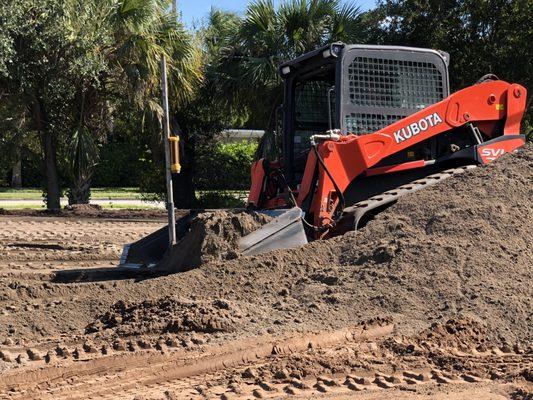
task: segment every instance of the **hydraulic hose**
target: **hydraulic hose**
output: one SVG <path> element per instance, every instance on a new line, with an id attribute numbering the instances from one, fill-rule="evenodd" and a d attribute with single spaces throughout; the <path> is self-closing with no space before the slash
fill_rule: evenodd
<path id="1" fill-rule="evenodd" d="M 345 207 L 345 200 L 344 195 L 338 186 L 335 180 L 326 166 L 323 160 L 318 151 L 316 143 L 312 147 L 315 154 L 320 165 L 323 169 L 332 183 L 339 199 L 339 205 L 335 208 L 338 210 L 341 205 L 340 210 L 343 210 Z M 305 220 L 305 218 L 302 218 L 303 223 L 313 230 L 318 231 L 324 230 L 324 227 L 317 226 L 310 223 Z M 286 182 L 282 173 L 281 175 L 285 182 L 286 187 L 293 202 L 295 206 L 297 203 L 293 193 L 289 186 Z M 335 223 L 339 222 L 340 216 L 335 216 L 334 221 Z"/>

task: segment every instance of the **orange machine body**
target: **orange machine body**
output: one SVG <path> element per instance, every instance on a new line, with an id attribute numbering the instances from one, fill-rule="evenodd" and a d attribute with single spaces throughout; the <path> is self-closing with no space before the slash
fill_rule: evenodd
<path id="1" fill-rule="evenodd" d="M 312 224 L 323 229 L 316 230 L 318 236 L 325 235 L 334 222 L 334 214 L 339 204 L 339 191 L 344 192 L 353 180 L 361 176 L 372 176 L 394 173 L 427 166 L 427 160 L 415 160 L 400 164 L 376 167 L 379 162 L 392 155 L 431 138 L 451 131 L 464 125 L 471 124 L 482 133 L 485 140 L 467 149 L 473 164 L 486 164 L 524 145 L 526 139 L 520 133 L 520 124 L 525 110 L 527 90 L 522 86 L 498 80 L 478 84 L 459 91 L 439 102 L 394 123 L 376 132 L 362 135 L 351 134 L 340 136 L 339 140 L 321 140 L 316 146 L 316 151 L 309 152 L 302 180 L 298 188 L 291 190 L 297 206 L 302 207 L 305 202 L 310 205 L 305 212 L 313 216 Z M 270 175 L 274 175 L 281 168 L 282 162 L 278 161 L 272 163 L 262 159 L 252 165 L 252 183 L 248 203 L 252 208 L 271 209 L 287 207 L 290 200 L 286 194 L 264 196 L 269 190 Z"/>

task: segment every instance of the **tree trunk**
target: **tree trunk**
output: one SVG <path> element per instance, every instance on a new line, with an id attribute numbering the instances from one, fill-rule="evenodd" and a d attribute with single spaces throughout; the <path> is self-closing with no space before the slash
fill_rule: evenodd
<path id="1" fill-rule="evenodd" d="M 61 209 L 60 200 L 60 195 L 59 178 L 57 168 L 57 151 L 55 138 L 47 129 L 44 133 L 43 141 L 44 149 L 45 172 L 46 178 L 46 195 L 47 209 L 55 211 Z"/>
<path id="2" fill-rule="evenodd" d="M 55 137 L 49 130 L 47 124 L 46 114 L 39 99 L 35 96 L 31 99 L 32 115 L 35 126 L 41 137 L 42 148 L 44 157 L 44 162 L 46 186 L 46 199 L 47 209 L 53 211 L 60 210 L 60 195 L 59 178 L 57 166 L 57 151 Z"/>
<path id="3" fill-rule="evenodd" d="M 18 189 L 22 187 L 22 161 L 19 157 L 19 159 L 15 165 L 13 166 L 12 171 L 11 187 L 13 188 L 17 188 Z"/>
<path id="4" fill-rule="evenodd" d="M 69 205 L 82 204 L 90 204 L 91 188 L 91 178 L 84 178 L 78 177 L 71 185 L 69 189 L 68 196 L 68 201 Z"/>

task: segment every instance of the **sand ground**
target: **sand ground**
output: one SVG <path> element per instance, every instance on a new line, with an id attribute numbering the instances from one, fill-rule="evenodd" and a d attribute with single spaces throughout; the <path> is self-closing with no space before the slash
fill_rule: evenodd
<path id="1" fill-rule="evenodd" d="M 302 248 L 246 258 L 223 251 L 223 257 L 212 257 L 229 239 L 225 228 L 234 215 L 215 212 L 205 217 L 206 234 L 199 248 L 201 263 L 185 273 L 164 276 L 141 276 L 122 273 L 115 268 L 124 243 L 132 242 L 165 225 L 163 214 L 80 212 L 48 217 L 38 213 L 0 215 L 0 399 L 227 399 L 286 398 L 315 399 L 530 399 L 533 392 L 532 302 L 531 195 L 531 148 L 521 153 L 406 198 L 371 222 L 365 229 L 325 242 L 316 242 Z"/>

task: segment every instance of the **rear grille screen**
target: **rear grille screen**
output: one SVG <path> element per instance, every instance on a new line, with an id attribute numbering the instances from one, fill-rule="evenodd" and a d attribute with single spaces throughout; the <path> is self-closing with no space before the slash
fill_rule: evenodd
<path id="1" fill-rule="evenodd" d="M 438 68 L 433 64 L 429 62 L 368 57 L 356 57 L 348 67 L 349 97 L 350 103 L 356 107 L 370 107 L 375 109 L 375 113 L 357 112 L 345 115 L 345 122 L 348 132 L 361 134 L 374 132 L 407 115 L 420 110 L 443 99 L 444 95 L 444 78 Z M 397 113 L 392 111 L 391 109 L 398 109 Z"/>

